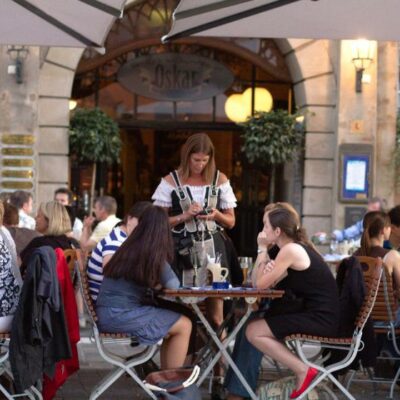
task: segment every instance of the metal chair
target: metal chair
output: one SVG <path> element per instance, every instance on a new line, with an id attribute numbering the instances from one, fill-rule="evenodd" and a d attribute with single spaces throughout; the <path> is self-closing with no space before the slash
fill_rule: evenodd
<path id="1" fill-rule="evenodd" d="M 399 307 L 397 299 L 394 292 L 392 276 L 384 265 L 384 270 L 378 291 L 377 298 L 371 314 L 374 325 L 374 330 L 376 334 L 385 334 L 395 353 L 394 355 L 379 355 L 378 359 L 387 359 L 400 361 L 400 350 L 396 340 L 400 335 L 400 329 L 395 327 L 396 317 L 396 313 Z M 355 374 L 354 371 L 348 380 L 347 387 L 349 387 L 353 381 L 360 382 L 386 383 L 391 382 L 390 394 L 389 398 L 393 398 L 393 393 L 400 375 L 400 367 L 399 365 L 393 380 L 378 378 L 369 373 L 371 379 L 366 379 L 354 378 Z M 379 262 L 377 258 L 362 256 L 357 257 L 363 267 L 364 279 L 369 281 L 374 269 Z"/>
<path id="2" fill-rule="evenodd" d="M 376 263 L 376 267 L 372 271 L 368 282 L 366 282 L 367 292 L 362 306 L 355 322 L 355 328 L 353 332 L 353 336 L 348 338 L 340 338 L 320 337 L 301 334 L 294 334 L 285 338 L 286 343 L 293 348 L 304 363 L 316 369 L 321 372 L 308 388 L 298 399 L 304 398 L 308 393 L 322 381 L 327 378 L 342 391 L 341 392 L 349 399 L 356 400 L 343 385 L 338 380 L 333 373 L 347 367 L 353 362 L 357 355 L 357 353 L 363 345 L 361 340 L 364 327 L 371 313 L 375 303 L 381 277 L 382 273 L 382 259 Z M 302 345 L 309 344 L 319 345 L 323 348 L 343 350 L 344 356 L 342 360 L 326 367 L 310 360 L 306 357 Z M 332 391 L 331 395 L 335 397 Z"/>
<path id="3" fill-rule="evenodd" d="M 73 280 L 75 272 L 75 265 L 77 261 L 77 251 L 74 249 L 64 249 L 63 252 L 67 263 L 71 278 Z"/>
<path id="4" fill-rule="evenodd" d="M 79 267 L 76 272 L 87 312 L 89 317 L 89 322 L 91 326 L 94 339 L 98 351 L 103 360 L 110 364 L 115 368 L 100 381 L 94 388 L 91 393 L 89 400 L 96 399 L 104 392 L 118 379 L 125 373 L 129 376 L 145 391 L 150 398 L 156 399 L 156 397 L 145 385 L 136 373 L 135 368 L 151 359 L 155 355 L 158 350 L 158 345 L 140 346 L 135 347 L 135 354 L 117 354 L 109 348 L 113 345 L 130 345 L 132 341 L 132 336 L 124 333 L 100 333 L 97 324 L 98 319 L 96 313 L 89 291 L 89 287 L 86 272 L 81 261 L 81 254 L 77 251 L 77 258 Z"/>
<path id="5" fill-rule="evenodd" d="M 0 333 L 0 376 L 4 377 L 12 383 L 13 379 L 12 373 L 9 364 L 9 350 L 8 350 L 10 338 L 10 333 Z M 42 400 L 42 396 L 40 392 L 37 388 L 33 386 L 26 390 L 22 393 L 16 394 L 11 393 L 7 387 L 0 380 L 0 391 L 2 395 L 6 398 L 10 400 L 18 398 L 28 398 L 32 400 Z"/>

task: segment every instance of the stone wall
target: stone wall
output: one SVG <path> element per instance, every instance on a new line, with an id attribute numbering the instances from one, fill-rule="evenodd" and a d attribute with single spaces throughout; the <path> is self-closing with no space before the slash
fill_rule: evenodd
<path id="1" fill-rule="evenodd" d="M 53 198 L 54 189 L 69 185 L 69 150 L 68 137 L 69 115 L 69 103 L 76 67 L 82 54 L 82 49 L 50 48 L 46 54 L 40 69 L 39 84 L 39 112 L 38 127 L 40 134 L 37 148 L 38 148 L 39 165 L 37 197 L 38 201 L 47 201 Z"/>

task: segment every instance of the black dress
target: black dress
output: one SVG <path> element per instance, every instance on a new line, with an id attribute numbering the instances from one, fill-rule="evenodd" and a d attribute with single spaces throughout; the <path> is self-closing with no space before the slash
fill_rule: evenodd
<path id="1" fill-rule="evenodd" d="M 311 262 L 309 268 L 303 271 L 299 271 L 289 268 L 287 277 L 278 284 L 277 288 L 286 290 L 285 296 L 281 299 L 273 300 L 269 309 L 265 315 L 265 319 L 274 335 L 278 339 L 282 339 L 287 336 L 293 334 L 302 334 L 332 337 L 336 337 L 339 320 L 339 299 L 337 286 L 334 278 L 329 268 L 320 256 L 313 250 L 306 246 L 302 246 L 308 254 Z"/>

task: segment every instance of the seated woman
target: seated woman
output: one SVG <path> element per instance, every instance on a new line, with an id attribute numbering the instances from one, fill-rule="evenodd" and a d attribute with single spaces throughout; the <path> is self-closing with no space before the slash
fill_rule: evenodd
<path id="1" fill-rule="evenodd" d="M 137 227 L 116 252 L 108 263 L 104 273 L 104 277 L 97 300 L 96 307 L 100 330 L 106 332 L 124 332 L 136 336 L 142 344 L 154 344 L 164 337 L 161 352 L 161 365 L 162 369 L 181 367 L 184 363 L 187 352 L 192 326 L 190 319 L 174 311 L 160 308 L 155 304 L 149 301 L 147 294 L 153 289 L 160 288 L 179 288 L 179 281 L 169 265 L 173 257 L 173 244 L 167 214 L 162 208 L 155 206 L 150 206 L 142 213 Z"/>
<path id="2" fill-rule="evenodd" d="M 43 246 L 49 246 L 55 249 L 60 248 L 64 250 L 72 248 L 79 248 L 79 243 L 73 238 L 68 236 L 69 232 L 71 232 L 71 224 L 69 214 L 63 205 L 55 201 L 51 201 L 46 203 L 41 203 L 38 210 L 36 218 L 36 230 L 43 235 L 35 238 L 29 243 L 21 253 L 22 264 L 21 269 L 24 270 L 33 251 L 37 248 Z"/>
<path id="3" fill-rule="evenodd" d="M 248 323 L 243 326 L 236 337 L 232 358 L 253 391 L 256 391 L 258 378 L 263 354 L 252 345 L 248 341 L 245 334 L 246 326 L 252 319 L 261 317 L 269 307 L 269 301 L 264 300 L 259 304 L 257 309 L 253 312 Z M 225 376 L 224 385 L 228 392 L 227 400 L 242 400 L 248 397 L 247 391 L 231 368 L 229 368 Z M 275 244 L 271 245 L 267 243 L 265 231 L 260 231 L 257 238 L 258 253 L 255 265 L 275 259 L 280 249 Z M 296 216 L 296 224 L 300 225 L 300 218 L 291 204 L 285 202 L 269 203 L 264 209 L 264 213 L 277 208 L 286 208 Z M 281 289 L 278 284 L 276 289 Z"/>
<path id="4" fill-rule="evenodd" d="M 316 369 L 309 367 L 287 348 L 282 341 L 288 335 L 299 333 L 320 336 L 336 336 L 339 319 L 339 300 L 337 287 L 333 276 L 329 269 L 313 246 L 308 240 L 304 231 L 298 224 L 296 214 L 285 208 L 276 208 L 265 213 L 263 218 L 265 239 L 268 244 L 276 244 L 280 250 L 275 260 L 261 263 L 257 265 L 253 278 L 253 285 L 258 288 L 270 288 L 280 281 L 280 287 L 285 289 L 286 294 L 291 294 L 291 299 L 286 301 L 279 299 L 273 300 L 264 317 L 251 321 L 246 330 L 246 335 L 249 342 L 263 353 L 287 367 L 295 373 L 297 380 L 296 389 L 291 393 L 290 398 L 297 398 L 307 389 L 318 373 Z"/>
<path id="5" fill-rule="evenodd" d="M 395 286 L 398 288 L 400 287 L 400 254 L 395 249 L 391 250 L 383 248 L 384 241 L 389 239 L 391 232 L 391 221 L 389 216 L 385 213 L 381 211 L 373 211 L 368 213 L 364 216 L 363 225 L 364 230 L 361 239 L 361 247 L 353 254 L 356 256 L 360 256 L 381 257 L 383 260 L 389 272 L 393 277 Z"/>
<path id="6" fill-rule="evenodd" d="M 16 310 L 18 304 L 20 292 L 22 285 L 22 281 L 19 269 L 16 263 L 16 254 L 14 258 L 11 253 L 16 250 L 9 247 L 10 242 L 8 236 L 3 236 L 3 232 L 0 232 L 0 301 L 0 333 L 10 332 L 13 316 Z M 2 202 L 0 200 L 0 226 L 2 229 L 4 209 Z"/>

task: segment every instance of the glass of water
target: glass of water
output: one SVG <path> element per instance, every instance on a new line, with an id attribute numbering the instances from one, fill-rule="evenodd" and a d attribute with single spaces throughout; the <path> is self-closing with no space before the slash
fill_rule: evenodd
<path id="1" fill-rule="evenodd" d="M 330 242 L 330 253 L 333 254 L 337 254 L 338 252 L 338 241 L 333 239 Z"/>

